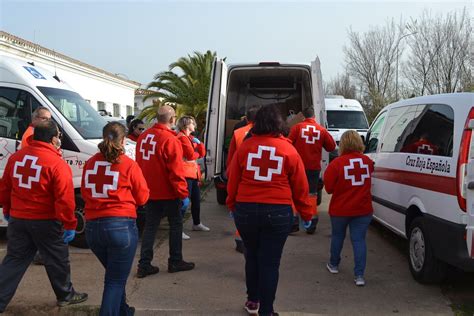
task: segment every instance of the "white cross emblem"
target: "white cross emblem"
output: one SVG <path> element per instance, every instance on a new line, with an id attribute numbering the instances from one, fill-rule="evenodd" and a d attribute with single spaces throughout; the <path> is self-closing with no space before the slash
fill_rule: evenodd
<path id="1" fill-rule="evenodd" d="M 155 154 L 156 144 L 157 143 L 153 140 L 154 138 L 154 134 L 147 134 L 145 138 L 140 144 L 140 151 L 142 154 L 142 158 L 145 160 L 149 160 L 151 156 Z M 144 145 L 148 145 L 148 148 L 144 148 Z M 151 145 L 151 149 L 149 148 Z"/>
<path id="2" fill-rule="evenodd" d="M 247 161 L 247 171 L 255 171 L 254 178 L 255 180 L 266 181 L 272 181 L 272 174 L 281 174 L 282 171 L 283 157 L 277 156 L 275 154 L 276 150 L 275 147 L 263 146 L 258 146 L 258 153 L 249 153 Z M 277 162 L 277 167 L 273 168 L 267 167 L 267 175 L 263 176 L 260 174 L 261 166 L 254 166 L 252 163 L 254 158 L 264 161 L 261 159 L 264 151 L 270 152 L 270 156 L 268 161 L 273 161 Z"/>
<path id="3" fill-rule="evenodd" d="M 32 188 L 32 182 L 40 182 L 40 175 L 42 166 L 36 164 L 38 157 L 35 156 L 25 155 L 21 162 L 17 161 L 14 166 L 13 176 L 19 180 L 19 187 L 30 189 Z M 19 166 L 20 167 L 27 169 L 28 173 L 18 171 Z M 35 176 L 31 175 L 31 170 L 35 170 Z M 29 166 L 27 166 L 27 161 L 30 161 Z M 26 177 L 26 181 L 24 181 L 24 177 Z"/>
<path id="4" fill-rule="evenodd" d="M 428 154 L 433 154 L 433 149 L 430 145 L 426 144 L 422 144 L 424 145 L 418 147 L 417 149 L 417 153 L 425 154 L 430 153 Z"/>
<path id="5" fill-rule="evenodd" d="M 111 163 L 104 161 L 96 161 L 92 170 L 87 170 L 85 174 L 85 187 L 92 190 L 92 197 L 97 198 L 108 198 L 108 190 L 117 190 L 119 177 L 119 171 L 111 171 Z M 91 176 L 102 177 L 112 177 L 111 183 L 106 183 L 106 181 L 101 181 L 102 187 L 102 193 L 97 192 L 97 182 L 92 182 L 90 179 Z M 98 170 L 99 166 L 105 166 L 105 170 L 104 174 L 98 175 Z"/>
<path id="6" fill-rule="evenodd" d="M 306 127 L 301 130 L 301 137 L 306 140 L 304 141 L 308 144 L 315 144 L 316 140 L 319 140 L 320 138 L 320 131 L 316 129 L 316 127 L 312 125 L 307 125 Z M 311 133 L 310 131 L 311 129 Z"/>
<path id="7" fill-rule="evenodd" d="M 353 186 L 359 186 L 364 185 L 365 179 L 366 179 L 370 178 L 369 171 L 369 166 L 366 164 L 364 164 L 362 158 L 355 158 L 349 160 L 350 164 L 349 166 L 344 166 L 344 178 L 347 180 L 351 180 Z M 355 164 L 354 163 L 358 163 L 360 165 L 356 168 Z M 349 173 L 352 169 L 355 172 Z M 358 179 L 356 178 L 360 178 L 360 180 Z"/>

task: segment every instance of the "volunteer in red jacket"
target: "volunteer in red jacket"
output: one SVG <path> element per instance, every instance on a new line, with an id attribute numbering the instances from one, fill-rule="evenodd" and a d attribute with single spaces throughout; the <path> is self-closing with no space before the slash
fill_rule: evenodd
<path id="1" fill-rule="evenodd" d="M 87 300 L 87 294 L 75 292 L 70 279 L 70 268 L 68 244 L 74 238 L 77 221 L 74 214 L 75 204 L 74 192 L 71 169 L 62 158 L 59 149 L 61 142 L 59 129 L 53 121 L 49 120 L 35 126 L 33 138 L 28 146 L 16 152 L 9 158 L 3 175 L 0 193 L 0 202 L 3 207 L 4 217 L 9 222 L 7 234 L 8 239 L 7 252 L 0 267 L 0 312 L 3 312 L 13 296 L 26 270 L 32 261 L 37 249 L 41 255 L 52 287 L 55 293 L 58 307 L 82 302 Z"/>
<path id="2" fill-rule="evenodd" d="M 326 129 L 317 123 L 315 119 L 315 114 L 312 106 L 305 109 L 302 112 L 305 118 L 304 121 L 293 126 L 290 131 L 289 138 L 300 155 L 305 166 L 305 170 L 309 186 L 309 194 L 315 197 L 317 194 L 317 190 L 321 166 L 322 148 L 331 153 L 336 148 L 336 144 L 331 136 Z M 314 234 L 318 220 L 317 214 L 315 214 L 312 220 L 312 224 L 310 228 L 305 231 L 310 234 Z M 315 208 L 313 212 L 317 212 Z"/>
<path id="3" fill-rule="evenodd" d="M 81 191 L 85 203 L 86 227 L 86 237 L 88 244 L 105 269 L 105 278 L 100 315 L 133 315 L 135 309 L 127 305 L 126 301 L 125 286 L 131 269 L 137 246 L 138 238 L 138 232 L 136 224 L 137 206 L 145 204 L 149 196 L 149 190 L 144 177 L 138 164 L 123 153 L 126 139 L 126 128 L 120 122 L 109 122 L 103 129 L 103 140 L 98 146 L 100 151 L 88 160 L 83 171 Z"/>
<path id="4" fill-rule="evenodd" d="M 365 239 L 367 230 L 372 219 L 371 182 L 371 175 L 373 171 L 373 164 L 370 158 L 363 154 L 364 145 L 360 136 L 355 130 L 349 130 L 342 134 L 339 145 L 339 152 L 340 156 L 331 162 L 325 172 L 324 179 L 326 191 L 332 195 L 329 208 L 332 230 L 330 258 L 327 268 L 331 273 L 339 273 L 340 255 L 348 226 L 349 226 L 354 255 L 354 280 L 357 286 L 365 286 L 364 274 L 366 265 L 366 256 L 367 252 Z"/>
<path id="5" fill-rule="evenodd" d="M 228 195 L 226 203 L 229 208 L 233 212 L 235 223 L 242 237 L 246 249 L 245 256 L 246 261 L 245 268 L 248 299 L 245 305 L 246 310 L 251 313 L 262 315 L 274 315 L 273 306 L 278 282 L 279 266 L 283 248 L 290 231 L 293 221 L 292 202 L 296 207 L 308 228 L 311 223 L 311 205 L 308 200 L 308 186 L 304 170 L 304 165 L 299 155 L 288 139 L 283 136 L 288 130 L 286 124 L 276 106 L 267 106 L 262 108 L 257 112 L 254 126 L 251 131 L 252 136 L 246 139 L 237 151 L 230 166 L 227 185 Z"/>
<path id="6" fill-rule="evenodd" d="M 144 175 L 150 191 L 150 199 L 145 206 L 146 214 L 146 221 L 142 237 L 141 253 L 138 268 L 137 277 L 142 278 L 159 272 L 159 268 L 152 265 L 154 242 L 161 218 L 167 217 L 169 224 L 169 248 L 170 256 L 168 260 L 168 273 L 191 270 L 195 267 L 193 262 L 184 262 L 182 254 L 182 236 L 183 226 L 180 208 L 189 206 L 188 192 L 183 165 L 183 153 L 181 144 L 171 127 L 175 125 L 176 119 L 175 110 L 166 104 L 158 109 L 157 118 L 158 123 L 145 131 L 137 140 L 136 153 L 136 160 Z"/>
<path id="7" fill-rule="evenodd" d="M 203 158 L 206 153 L 205 148 L 198 138 L 192 135 L 195 131 L 197 125 L 194 118 L 190 116 L 182 116 L 177 123 L 178 134 L 177 136 L 181 143 L 183 151 L 183 157 L 185 176 L 188 186 L 189 196 L 191 203 L 191 210 L 193 222 L 193 231 L 210 231 L 210 229 L 201 222 L 200 215 L 200 194 L 199 183 L 201 180 L 201 171 L 197 159 Z M 191 239 L 188 235 L 183 232 L 182 237 L 184 239 Z M 183 217 L 187 209 L 181 209 Z"/>
<path id="8" fill-rule="evenodd" d="M 133 119 L 135 120 L 132 120 L 129 127 L 128 132 L 127 138 L 128 138 L 131 140 L 136 142 L 137 141 L 139 136 L 144 132 L 145 128 L 144 122 L 142 120 L 138 119 Z"/>

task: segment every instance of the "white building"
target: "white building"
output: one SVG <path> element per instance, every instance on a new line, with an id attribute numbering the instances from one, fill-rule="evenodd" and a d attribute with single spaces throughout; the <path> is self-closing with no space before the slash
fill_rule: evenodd
<path id="1" fill-rule="evenodd" d="M 154 101 L 158 101 L 161 100 L 157 97 L 147 98 L 149 99 L 144 100 L 145 97 L 157 91 L 155 91 L 144 89 L 137 89 L 135 92 L 134 113 L 135 115 L 139 113 L 146 107 L 152 105 Z"/>
<path id="2" fill-rule="evenodd" d="M 127 115 L 134 114 L 135 90 L 140 87 L 140 83 L 125 78 L 79 61 L 36 44 L 2 31 L 0 31 L 0 51 L 5 54 L 30 60 L 53 72 L 55 72 L 60 79 L 68 84 L 94 107 L 98 110 L 105 110 L 114 117 L 125 118 Z"/>

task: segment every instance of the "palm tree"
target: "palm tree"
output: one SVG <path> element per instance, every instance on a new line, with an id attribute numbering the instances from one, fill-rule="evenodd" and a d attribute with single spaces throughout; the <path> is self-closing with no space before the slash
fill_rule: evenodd
<path id="1" fill-rule="evenodd" d="M 154 80 L 146 88 L 154 88 L 155 92 L 148 95 L 143 99 L 160 97 L 161 103 L 172 103 L 177 105 L 177 111 L 178 115 L 191 115 L 195 117 L 200 129 L 204 128 L 205 122 L 208 98 L 211 76 L 213 62 L 216 56 L 216 52 L 212 52 L 208 50 L 206 53 L 195 52 L 187 57 L 182 57 L 177 61 L 171 64 L 168 71 L 161 72 L 155 75 Z M 154 104 L 144 109 L 143 112 L 148 113 L 153 113 L 153 109 L 147 109 L 151 107 L 155 109 L 158 104 Z M 148 114 L 145 119 L 150 118 L 152 114 Z M 140 117 L 145 117 L 145 115 L 140 114 Z"/>

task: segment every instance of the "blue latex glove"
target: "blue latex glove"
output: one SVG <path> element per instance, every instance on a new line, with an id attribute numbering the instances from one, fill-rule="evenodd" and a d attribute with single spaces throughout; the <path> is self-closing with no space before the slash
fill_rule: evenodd
<path id="1" fill-rule="evenodd" d="M 9 224 L 10 220 L 10 215 L 4 215 L 4 218 Z"/>
<path id="2" fill-rule="evenodd" d="M 181 211 L 184 211 L 182 212 L 186 211 L 190 203 L 190 201 L 188 197 L 185 197 L 187 198 L 181 200 L 182 204 L 181 209 Z"/>
<path id="3" fill-rule="evenodd" d="M 199 139 L 195 137 L 194 137 L 192 141 L 193 143 L 200 144 L 201 143 Z"/>
<path id="4" fill-rule="evenodd" d="M 63 237 L 62 235 L 63 241 L 66 245 L 67 244 L 72 241 L 75 237 L 76 232 L 74 231 L 76 230 L 64 230 Z"/>
<path id="5" fill-rule="evenodd" d="M 310 228 L 312 224 L 312 220 L 308 221 L 303 221 L 303 226 L 305 229 L 309 229 Z"/>

